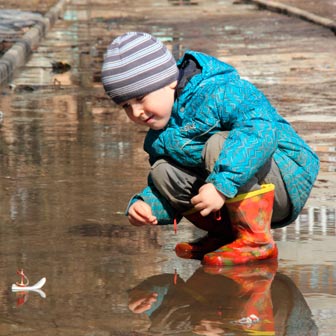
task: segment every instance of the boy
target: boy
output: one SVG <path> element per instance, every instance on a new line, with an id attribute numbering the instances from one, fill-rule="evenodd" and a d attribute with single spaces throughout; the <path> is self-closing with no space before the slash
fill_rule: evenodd
<path id="1" fill-rule="evenodd" d="M 216 265 L 239 264 L 277 257 L 278 251 L 271 234 L 271 229 L 287 225 L 295 220 L 307 200 L 319 169 L 319 161 L 316 155 L 296 133 L 289 123 L 280 116 L 261 92 L 250 83 L 240 78 L 236 70 L 231 66 L 200 52 L 188 51 L 176 64 L 171 54 L 161 42 L 149 34 L 138 32 L 129 32 L 115 39 L 108 48 L 102 69 L 102 81 L 106 92 L 114 102 L 124 108 L 129 118 L 136 123 L 149 128 L 144 147 L 150 158 L 151 169 L 148 178 L 148 186 L 131 200 L 126 213 L 132 225 L 149 225 L 166 224 L 179 221 L 183 215 L 196 226 L 208 232 L 206 236 L 197 241 L 178 243 L 175 249 L 178 255 L 184 257 L 202 257 L 204 265 Z"/>

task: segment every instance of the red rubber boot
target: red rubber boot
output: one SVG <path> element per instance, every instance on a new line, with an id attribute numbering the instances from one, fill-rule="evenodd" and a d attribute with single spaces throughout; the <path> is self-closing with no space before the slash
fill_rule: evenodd
<path id="1" fill-rule="evenodd" d="M 232 230 L 228 220 L 224 221 L 227 216 L 223 210 L 218 214 L 213 213 L 204 217 L 198 212 L 189 211 L 183 215 L 197 227 L 208 232 L 205 236 L 197 239 L 191 242 L 181 242 L 176 245 L 175 250 L 178 257 L 189 259 L 202 259 L 206 253 L 214 251 L 225 244 L 231 243 L 234 239 Z"/>
<path id="2" fill-rule="evenodd" d="M 206 254 L 203 259 L 203 264 L 216 266 L 242 264 L 266 259 L 277 258 L 278 254 L 278 250 L 271 234 L 270 227 L 273 208 L 274 194 L 274 184 L 268 184 L 262 186 L 260 190 L 254 191 L 239 195 L 232 199 L 226 201 L 226 205 L 229 215 L 232 227 L 236 233 L 237 239 L 233 242 L 223 246 L 211 253 Z"/>

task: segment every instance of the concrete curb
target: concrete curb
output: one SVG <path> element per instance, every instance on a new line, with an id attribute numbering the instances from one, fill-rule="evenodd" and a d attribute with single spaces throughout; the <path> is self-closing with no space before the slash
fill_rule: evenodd
<path id="1" fill-rule="evenodd" d="M 42 21 L 37 23 L 23 35 L 23 37 L 12 46 L 0 59 L 0 85 L 10 81 L 12 77 L 15 70 L 20 67 L 24 65 L 27 61 L 33 49 L 37 46 L 39 42 L 45 35 L 50 28 L 55 22 L 64 9 L 65 5 L 69 0 L 59 0 L 57 4 L 52 7 L 44 16 Z"/>
<path id="2" fill-rule="evenodd" d="M 329 29 L 336 34 L 336 21 L 323 17 L 316 15 L 304 10 L 299 9 L 299 8 L 288 5 L 283 4 L 275 1 L 267 0 L 245 0 L 248 2 L 256 4 L 258 7 L 272 11 L 284 14 L 291 16 L 295 16 L 307 21 L 320 25 Z"/>

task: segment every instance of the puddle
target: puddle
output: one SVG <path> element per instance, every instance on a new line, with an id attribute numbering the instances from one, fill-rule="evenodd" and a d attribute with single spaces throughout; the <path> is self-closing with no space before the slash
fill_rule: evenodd
<path id="1" fill-rule="evenodd" d="M 116 9 L 102 0 L 93 9 L 87 1 L 79 1 L 68 6 L 63 20 L 59 21 L 9 88 L 2 87 L 0 105 L 3 117 L 0 127 L 0 202 L 0 267 L 1 275 L 0 334 L 33 336 L 42 332 L 49 335 L 150 335 L 156 332 L 169 335 L 174 333 L 204 335 L 206 330 L 215 329 L 218 334 L 243 335 L 276 329 L 279 335 L 290 329 L 292 334 L 317 335 L 317 329 L 327 336 L 333 334 L 335 297 L 335 198 L 331 172 L 335 172 L 334 118 L 327 118 L 335 90 L 332 70 L 335 48 L 321 28 L 277 15 L 252 10 L 250 5 L 232 5 L 230 1 L 140 1 L 135 11 L 128 0 Z M 274 232 L 280 251 L 279 266 L 246 267 L 212 273 L 202 268 L 197 260 L 178 259 L 173 250 L 176 242 L 194 239 L 203 234 L 184 221 L 175 236 L 172 226 L 153 228 L 133 228 L 123 214 L 130 196 L 145 186 L 148 166 L 142 147 L 145 132 L 129 122 L 123 112 L 109 102 L 100 85 L 100 66 L 105 49 L 110 40 L 124 30 L 134 30 L 138 28 L 154 33 L 170 48 L 177 59 L 188 48 L 209 52 L 235 65 L 244 76 L 256 82 L 295 125 L 321 158 L 321 176 L 309 202 L 295 223 Z M 19 279 L 15 272 L 22 267 L 33 283 L 45 276 L 47 281 L 43 288 L 45 299 L 37 293 L 12 293 L 9 286 Z M 144 291 L 148 302 L 148 291 L 157 292 L 157 298 L 149 311 L 136 314 L 129 306 L 130 297 L 140 298 Z M 53 61 L 70 65 L 61 73 L 53 72 Z M 250 311 L 256 304 L 257 300 L 264 306 L 263 312 Z M 254 292 L 249 290 L 252 282 L 261 284 Z M 321 62 L 330 66 L 318 71 Z M 254 313 L 260 320 L 247 319 Z"/>

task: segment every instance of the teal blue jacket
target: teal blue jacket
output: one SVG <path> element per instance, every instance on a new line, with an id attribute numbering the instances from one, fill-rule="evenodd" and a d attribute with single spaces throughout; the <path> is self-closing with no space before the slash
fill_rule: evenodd
<path id="1" fill-rule="evenodd" d="M 291 223 L 299 214 L 309 195 L 319 170 L 319 161 L 317 156 L 284 118 L 280 116 L 261 91 L 249 82 L 241 78 L 233 67 L 213 57 L 198 52 L 188 51 L 178 62 L 179 67 L 186 57 L 194 58 L 203 70 L 191 78 L 175 101 L 169 123 L 163 130 L 149 130 L 144 143 L 144 149 L 149 155 L 151 164 L 161 157 L 169 158 L 186 167 L 202 167 L 202 150 L 207 140 L 214 134 L 221 131 L 229 131 L 229 135 L 226 141 L 212 173 L 208 176 L 206 182 L 211 182 L 222 193 L 230 199 L 237 194 L 238 188 L 245 184 L 266 162 L 272 155 L 279 168 L 292 203 L 292 213 L 285 225 Z M 149 179 L 147 187 L 132 199 L 130 204 L 138 199 L 142 199 L 152 207 L 153 214 L 157 217 L 160 224 L 172 223 L 173 219 L 176 214 L 169 204 L 159 193 Z"/>

